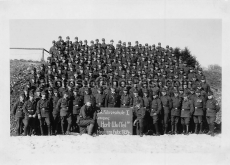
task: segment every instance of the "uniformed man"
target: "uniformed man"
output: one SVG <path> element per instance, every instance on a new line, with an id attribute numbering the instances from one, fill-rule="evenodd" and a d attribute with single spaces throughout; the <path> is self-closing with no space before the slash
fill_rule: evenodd
<path id="1" fill-rule="evenodd" d="M 164 116 L 164 134 L 167 134 L 168 125 L 170 114 L 171 109 L 172 107 L 172 103 L 171 99 L 167 94 L 166 90 L 163 88 L 162 93 L 161 91 L 162 95 L 160 98 L 160 99 L 162 103 L 163 111 L 163 115 L 161 116 Z"/>
<path id="2" fill-rule="evenodd" d="M 137 103 L 142 102 L 142 106 L 143 104 L 143 99 L 139 96 L 139 92 L 136 90 L 133 91 L 132 105 L 133 107 L 136 106 Z"/>
<path id="3" fill-rule="evenodd" d="M 174 91 L 174 96 L 171 98 L 172 102 L 171 117 L 171 134 L 178 134 L 178 124 L 181 113 L 182 99 L 183 98 L 179 97 L 179 94 L 177 90 Z"/>
<path id="4" fill-rule="evenodd" d="M 24 130 L 24 136 L 31 135 L 35 134 L 35 130 L 36 114 L 36 102 L 34 98 L 34 94 L 35 93 L 31 92 L 29 94 L 29 100 L 26 101 L 23 106 L 23 112 L 25 113 Z M 32 128 L 31 129 L 31 130 L 29 133 L 28 127 Z"/>
<path id="5" fill-rule="evenodd" d="M 195 125 L 195 133 L 198 134 L 198 124 L 200 125 L 200 129 L 199 134 L 202 134 L 203 132 L 203 120 L 204 112 L 206 107 L 205 106 L 205 99 L 201 96 L 201 92 L 198 88 L 196 91 L 196 96 L 193 100 L 193 104 L 194 104 L 195 111 L 193 115 L 193 117 Z"/>
<path id="6" fill-rule="evenodd" d="M 183 127 L 183 134 L 188 135 L 189 133 L 189 129 L 190 119 L 194 111 L 194 107 L 193 102 L 192 100 L 189 100 L 188 95 L 186 92 L 183 96 L 184 98 L 182 103 L 181 118 L 181 123 Z"/>
<path id="7" fill-rule="evenodd" d="M 103 94 L 103 87 L 99 87 L 96 95 L 95 96 L 96 102 L 96 106 L 99 107 L 104 107 L 105 101 L 105 94 Z"/>
<path id="8" fill-rule="evenodd" d="M 143 106 L 142 103 L 144 102 L 138 101 L 135 107 L 133 107 L 134 116 L 136 117 L 136 118 L 133 125 L 136 126 L 136 134 L 141 136 L 142 138 L 144 130 L 144 129 L 146 122 L 146 110 Z"/>
<path id="9" fill-rule="evenodd" d="M 22 126 L 23 122 L 22 122 L 24 118 L 23 107 L 23 106 L 25 102 L 25 97 L 24 93 L 20 93 L 19 98 L 20 99 L 15 102 L 11 111 L 11 114 L 14 115 L 16 122 L 16 135 L 19 136 L 21 135 L 22 131 Z"/>
<path id="10" fill-rule="evenodd" d="M 91 88 L 86 88 L 84 98 L 84 104 L 86 104 L 86 102 L 91 102 L 91 103 L 94 108 L 96 105 L 96 100 L 92 93 Z"/>
<path id="11" fill-rule="evenodd" d="M 68 96 L 68 92 L 66 90 L 63 94 L 63 98 L 59 99 L 59 101 L 58 101 L 56 109 L 60 110 L 61 124 L 61 130 L 63 135 L 66 134 L 70 134 L 70 130 L 72 123 L 72 118 L 71 107 L 72 103 L 71 105 L 71 101 L 68 97 L 70 96 Z M 64 126 L 64 125 L 67 120 L 68 124 L 66 132 L 65 133 Z"/>
<path id="12" fill-rule="evenodd" d="M 119 94 L 117 93 L 115 88 L 113 87 L 111 87 L 111 91 L 106 95 L 105 100 L 105 107 L 119 107 L 119 102 L 120 98 L 119 100 Z"/>
<path id="13" fill-rule="evenodd" d="M 207 122 L 209 125 L 209 130 L 208 135 L 214 136 L 214 123 L 216 119 L 216 114 L 220 109 L 220 107 L 217 100 L 213 98 L 213 93 L 211 90 L 208 94 L 208 99 L 206 103 L 206 110 L 207 110 L 206 114 L 206 118 Z"/>
<path id="14" fill-rule="evenodd" d="M 80 134 L 85 133 L 86 130 L 87 130 L 88 135 L 92 135 L 93 133 L 94 126 L 96 121 L 96 111 L 94 107 L 92 106 L 91 102 L 88 101 L 84 106 L 83 105 L 81 109 L 80 110 L 80 119 L 78 124 L 80 127 Z M 86 127 L 86 128 L 85 130 L 84 128 Z"/>
<path id="15" fill-rule="evenodd" d="M 154 135 L 158 136 L 160 135 L 158 125 L 159 115 L 161 114 L 162 108 L 161 100 L 159 98 L 157 93 L 155 92 L 154 91 L 152 95 L 153 97 L 151 105 L 151 109 L 150 116 L 152 116 L 153 120 L 153 125 L 154 123 L 156 134 Z"/>
<path id="16" fill-rule="evenodd" d="M 120 107 L 123 108 L 128 108 L 132 106 L 132 97 L 128 94 L 128 90 L 129 89 L 125 88 L 123 89 L 123 93 L 121 97 L 120 103 Z"/>
<path id="17" fill-rule="evenodd" d="M 57 89 L 54 89 L 54 95 L 53 95 L 51 100 L 52 102 L 52 118 L 53 116 L 52 124 L 53 134 L 56 135 L 57 135 L 59 126 L 60 126 L 60 113 L 59 109 L 56 108 L 57 106 L 58 101 L 60 98 L 59 94 Z"/>
<path id="18" fill-rule="evenodd" d="M 44 134 L 43 128 L 44 122 L 45 121 L 48 128 L 48 135 L 50 136 L 52 134 L 51 129 L 51 122 L 50 118 L 52 107 L 52 105 L 49 99 L 45 98 L 47 97 L 47 93 L 44 91 L 43 90 L 41 94 L 42 98 L 38 101 L 37 105 L 37 109 L 36 113 L 37 113 L 40 124 L 40 127 L 41 135 L 45 135 Z"/>
<path id="19" fill-rule="evenodd" d="M 77 123 L 80 117 L 79 114 L 80 114 L 80 110 L 84 103 L 83 102 L 83 95 L 82 97 L 79 93 L 79 89 L 78 88 L 74 88 L 73 93 L 74 94 L 73 97 L 73 116 L 72 121 L 73 119 L 72 129 L 73 127 L 72 131 L 76 131 L 78 132 L 80 131 L 78 127 Z"/>

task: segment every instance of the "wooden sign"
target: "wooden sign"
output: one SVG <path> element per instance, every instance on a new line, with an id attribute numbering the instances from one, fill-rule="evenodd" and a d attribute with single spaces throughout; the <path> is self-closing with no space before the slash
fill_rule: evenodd
<path id="1" fill-rule="evenodd" d="M 98 122 L 98 133 L 101 134 L 106 134 L 125 135 L 132 135 L 133 133 L 133 113 L 131 108 L 101 108 L 101 112 L 98 113 L 97 124 Z"/>

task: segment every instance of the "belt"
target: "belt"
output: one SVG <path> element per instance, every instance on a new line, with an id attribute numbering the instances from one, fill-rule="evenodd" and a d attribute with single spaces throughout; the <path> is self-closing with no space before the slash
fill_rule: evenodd
<path id="1" fill-rule="evenodd" d="M 173 108 L 177 110 L 179 108 Z"/>
<path id="2" fill-rule="evenodd" d="M 189 109 L 182 109 L 182 111 L 187 110 L 191 110 Z"/>
<path id="3" fill-rule="evenodd" d="M 216 109 L 207 108 L 207 110 L 214 110 Z"/>
<path id="4" fill-rule="evenodd" d="M 162 106 L 167 108 L 169 107 L 167 106 Z"/>
<path id="5" fill-rule="evenodd" d="M 49 109 L 43 108 L 41 109 L 44 111 Z"/>
<path id="6" fill-rule="evenodd" d="M 33 112 L 35 110 L 28 110 L 29 112 Z"/>
<path id="7" fill-rule="evenodd" d="M 195 107 L 195 109 L 201 108 L 203 107 Z"/>
<path id="8" fill-rule="evenodd" d="M 68 107 L 61 107 L 63 108 L 67 108 L 68 110 Z"/>
<path id="9" fill-rule="evenodd" d="M 73 105 L 78 107 L 80 105 Z"/>

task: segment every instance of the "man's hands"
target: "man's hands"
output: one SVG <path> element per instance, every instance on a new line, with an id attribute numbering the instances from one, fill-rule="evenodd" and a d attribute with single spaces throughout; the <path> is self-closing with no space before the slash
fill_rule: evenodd
<path id="1" fill-rule="evenodd" d="M 136 125 L 136 124 L 138 121 L 138 119 L 136 119 L 133 124 L 135 127 Z"/>
<path id="2" fill-rule="evenodd" d="M 38 115 L 38 119 L 41 119 L 41 115 L 39 113 Z"/>

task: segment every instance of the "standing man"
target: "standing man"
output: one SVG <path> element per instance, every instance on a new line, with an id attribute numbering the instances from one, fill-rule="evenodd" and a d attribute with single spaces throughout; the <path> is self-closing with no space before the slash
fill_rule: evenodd
<path id="1" fill-rule="evenodd" d="M 70 130 L 72 122 L 71 106 L 71 102 L 69 98 L 68 93 L 66 90 L 64 93 L 63 91 L 63 98 L 59 99 L 59 101 L 58 101 L 56 109 L 60 110 L 61 124 L 61 130 L 63 135 L 65 134 L 69 135 L 70 134 Z M 67 120 L 68 124 L 66 132 L 65 133 L 64 126 L 64 125 Z"/>
<path id="2" fill-rule="evenodd" d="M 123 95 L 122 93 L 120 104 L 121 102 L 120 107 L 123 108 L 129 108 L 129 107 L 133 105 L 131 105 L 132 101 L 132 97 L 128 94 L 128 89 L 125 87 L 123 90 Z"/>
<path id="3" fill-rule="evenodd" d="M 134 116 L 136 116 L 136 118 L 133 125 L 136 126 L 136 134 L 141 136 L 142 138 L 144 129 L 146 122 L 146 110 L 143 106 L 141 101 L 139 101 L 136 105 L 133 110 L 134 112 Z"/>
<path id="4" fill-rule="evenodd" d="M 193 117 L 195 125 L 195 133 L 198 134 L 198 124 L 200 125 L 200 129 L 199 134 L 203 134 L 203 120 L 204 112 L 206 107 L 205 104 L 205 100 L 203 96 L 201 96 L 201 92 L 198 88 L 196 91 L 196 96 L 193 100 L 193 102 L 195 110 Z"/>
<path id="5" fill-rule="evenodd" d="M 182 103 L 181 118 L 181 123 L 183 127 L 183 134 L 188 135 L 189 133 L 189 129 L 190 119 L 194 111 L 194 108 L 193 101 L 188 99 L 188 94 L 186 93 L 183 95 L 184 99 Z"/>
<path id="6" fill-rule="evenodd" d="M 155 92 L 153 92 L 153 99 L 151 104 L 151 108 L 150 117 L 151 115 L 153 119 L 153 123 L 155 127 L 156 135 L 156 136 L 160 136 L 159 130 L 158 128 L 158 124 L 159 116 L 161 113 L 162 107 L 160 99 L 158 98 L 158 94 Z"/>
<path id="7" fill-rule="evenodd" d="M 54 135 L 57 135 L 59 126 L 60 126 L 60 113 L 59 109 L 55 108 L 57 107 L 58 100 L 60 99 L 59 94 L 57 89 L 54 89 L 54 95 L 52 97 L 52 110 L 53 120 L 52 124 L 53 132 Z"/>
<path id="8" fill-rule="evenodd" d="M 172 105 L 171 98 L 168 96 L 166 91 L 165 88 L 163 88 L 161 94 L 162 92 L 162 97 L 161 95 L 160 99 L 162 103 L 163 108 L 164 124 L 164 134 L 167 134 L 168 124 L 169 120 L 170 112 Z"/>
<path id="9" fill-rule="evenodd" d="M 24 93 L 21 93 L 19 96 L 19 100 L 17 101 L 16 102 L 13 106 L 11 113 L 11 114 L 15 116 L 16 122 L 16 135 L 19 136 L 20 136 L 22 129 L 22 122 L 24 118 L 23 107 L 25 101 L 25 97 Z"/>
<path id="10" fill-rule="evenodd" d="M 171 134 L 178 134 L 177 129 L 178 131 L 178 124 L 181 112 L 182 100 L 181 96 L 180 98 L 179 95 L 179 94 L 177 90 L 174 91 L 174 96 L 171 98 L 172 102 L 171 117 Z"/>
<path id="11" fill-rule="evenodd" d="M 213 98 L 213 92 L 210 91 L 208 94 L 208 99 L 206 105 L 207 112 L 206 113 L 206 118 L 207 122 L 209 125 L 209 130 L 208 135 L 214 136 L 214 123 L 216 119 L 216 114 L 220 109 L 220 107 L 216 99 Z"/>
<path id="12" fill-rule="evenodd" d="M 36 114 L 37 113 L 40 125 L 41 135 L 44 135 L 43 127 L 44 123 L 44 121 L 46 122 L 48 129 L 48 135 L 50 136 L 52 134 L 51 129 L 51 122 L 50 118 L 52 107 L 51 107 L 52 105 L 49 99 L 46 98 L 47 93 L 44 91 L 42 91 L 41 96 L 42 94 L 42 98 L 38 101 L 37 106 L 37 110 Z"/>
<path id="13" fill-rule="evenodd" d="M 25 119 L 24 126 L 25 124 L 24 131 L 24 136 L 30 135 L 31 133 L 29 133 L 28 128 L 29 127 L 30 127 L 32 131 L 32 135 L 34 131 L 35 133 L 35 129 L 36 115 L 36 100 L 34 98 L 34 94 L 35 93 L 31 92 L 29 94 L 29 100 L 26 101 L 23 106 L 23 111 L 25 114 Z"/>
<path id="14" fill-rule="evenodd" d="M 118 107 L 119 105 L 119 95 L 116 91 L 114 87 L 111 87 L 111 91 L 106 95 L 105 100 L 105 107 Z"/>

